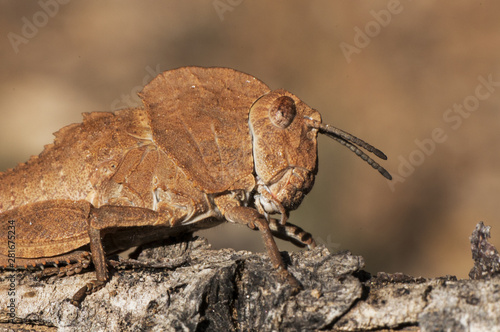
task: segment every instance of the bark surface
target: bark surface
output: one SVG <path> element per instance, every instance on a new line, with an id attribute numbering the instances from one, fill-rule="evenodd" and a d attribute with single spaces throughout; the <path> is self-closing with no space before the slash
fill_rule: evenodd
<path id="1" fill-rule="evenodd" d="M 72 305 L 69 300 L 77 290 L 95 276 L 92 271 L 69 277 L 37 280 L 30 271 L 1 271 L 0 279 L 0 331 L 16 330 L 71 331 L 75 330 L 114 331 L 281 331 L 366 331 L 500 331 L 500 279 L 498 275 L 499 258 L 497 250 L 488 243 L 489 228 L 480 223 L 471 237 L 475 263 L 470 280 L 459 280 L 450 276 L 433 279 L 416 278 L 400 274 L 379 273 L 373 276 L 363 270 L 364 264 L 363 258 L 347 252 L 331 253 L 321 246 L 313 250 L 281 254 L 292 274 L 302 283 L 304 290 L 293 296 L 290 287 L 280 281 L 273 270 L 266 255 L 228 249 L 214 250 L 202 238 L 186 239 L 145 248 L 135 258 L 114 263 L 111 280 L 103 289 L 87 297 L 79 309 Z M 9 305 L 15 298 L 15 318 L 11 321 Z M 9 296 L 9 288 L 15 289 L 15 297 Z"/>

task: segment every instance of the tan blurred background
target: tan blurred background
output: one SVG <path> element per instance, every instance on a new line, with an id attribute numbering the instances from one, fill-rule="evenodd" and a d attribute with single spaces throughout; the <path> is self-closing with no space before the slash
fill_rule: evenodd
<path id="1" fill-rule="evenodd" d="M 135 93 L 159 71 L 190 65 L 231 67 L 254 75 L 273 88 L 285 88 L 322 113 L 324 121 L 350 132 L 380 148 L 390 157 L 383 164 L 397 179 L 391 184 L 348 150 L 326 137 L 319 137 L 319 174 L 314 188 L 298 210 L 291 214 L 291 221 L 307 229 L 332 250 L 348 250 L 365 257 L 368 271 L 402 272 L 429 277 L 450 274 L 465 278 L 472 264 L 468 237 L 479 220 L 493 226 L 493 243 L 500 247 L 500 109 L 500 20 L 500 2 L 476 1 L 437 4 L 433 1 L 252 1 L 230 0 L 202 1 L 95 1 L 60 3 L 55 0 L 42 0 L 38 2 L 1 1 L 0 22 L 0 169 L 4 170 L 40 152 L 53 138 L 51 133 L 72 122 L 81 122 L 81 112 L 108 111 L 140 104 Z M 204 233 L 216 247 L 262 250 L 260 235 L 243 227 L 226 225 Z M 292 245 L 280 241 L 280 249 L 295 250 Z M 484 80 L 494 82 L 485 87 Z"/>

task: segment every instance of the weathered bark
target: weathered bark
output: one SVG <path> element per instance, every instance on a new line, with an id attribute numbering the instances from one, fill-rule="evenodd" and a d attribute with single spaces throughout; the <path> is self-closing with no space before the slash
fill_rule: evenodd
<path id="1" fill-rule="evenodd" d="M 35 324 L 35 330 L 77 330 L 136 331 L 143 330 L 166 331 L 257 331 L 288 330 L 307 331 L 322 330 L 345 331 L 396 329 L 406 331 L 500 331 L 500 278 L 483 273 L 489 277 L 485 280 L 457 280 L 453 277 L 433 279 L 414 278 L 400 274 L 389 275 L 382 273 L 372 276 L 362 270 L 364 264 L 363 259 L 348 252 L 332 254 L 323 246 L 314 250 L 282 254 L 291 272 L 304 285 L 304 290 L 293 296 L 290 287 L 280 281 L 272 269 L 266 255 L 228 249 L 211 250 L 204 240 L 198 238 L 191 241 L 182 241 L 176 244 L 147 248 L 134 260 L 124 261 L 112 271 L 112 278 L 105 288 L 87 297 L 79 309 L 68 301 L 78 289 L 94 277 L 93 272 L 68 277 L 36 280 L 32 273 L 4 271 L 0 275 L 0 330 L 11 328 L 27 328 L 19 324 Z M 15 318 L 13 325 L 6 309 L 11 297 L 7 295 L 12 274 L 16 277 Z"/>

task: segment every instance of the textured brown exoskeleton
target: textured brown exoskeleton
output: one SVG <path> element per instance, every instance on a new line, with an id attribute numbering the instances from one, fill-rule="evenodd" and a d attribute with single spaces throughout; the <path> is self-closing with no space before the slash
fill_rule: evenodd
<path id="1" fill-rule="evenodd" d="M 0 266 L 13 268 L 65 264 L 59 267 L 45 268 L 44 274 L 71 275 L 94 263 L 97 279 L 76 293 L 73 302 L 78 303 L 88 294 L 102 287 L 108 278 L 106 255 L 148 242 L 217 225 L 225 221 L 244 224 L 261 232 L 272 263 L 278 273 L 297 291 L 301 285 L 286 269 L 272 235 L 309 247 L 315 246 L 312 237 L 298 227 L 287 222 L 288 211 L 296 209 L 312 187 L 317 169 L 317 132 L 323 133 L 348 147 L 387 178 L 391 179 L 389 173 L 356 147 L 361 147 L 381 158 L 387 159 L 382 152 L 352 135 L 322 123 L 320 114 L 289 92 L 280 89 L 271 91 L 264 83 L 249 75 L 227 68 L 186 67 L 161 73 L 139 93 L 145 107 L 120 110 L 114 113 L 86 113 L 82 124 L 71 124 L 56 133 L 54 143 L 47 146 L 39 156 L 0 174 Z M 268 216 L 276 213 L 281 215 L 279 221 Z"/>

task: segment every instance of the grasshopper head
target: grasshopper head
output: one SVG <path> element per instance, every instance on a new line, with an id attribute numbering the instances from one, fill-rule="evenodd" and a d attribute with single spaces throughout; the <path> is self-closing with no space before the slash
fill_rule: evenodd
<path id="1" fill-rule="evenodd" d="M 279 88 L 261 97 L 252 105 L 249 115 L 249 126 L 252 136 L 254 164 L 257 180 L 257 192 L 254 197 L 256 208 L 263 214 L 282 213 L 281 223 L 285 222 L 289 211 L 297 208 L 306 194 L 311 190 L 317 170 L 317 132 L 323 133 L 349 148 L 387 178 L 391 180 L 391 175 L 357 147 L 361 147 L 381 158 L 386 159 L 385 155 L 380 151 L 356 137 L 334 127 L 322 123 L 320 114 L 291 93 Z"/>

